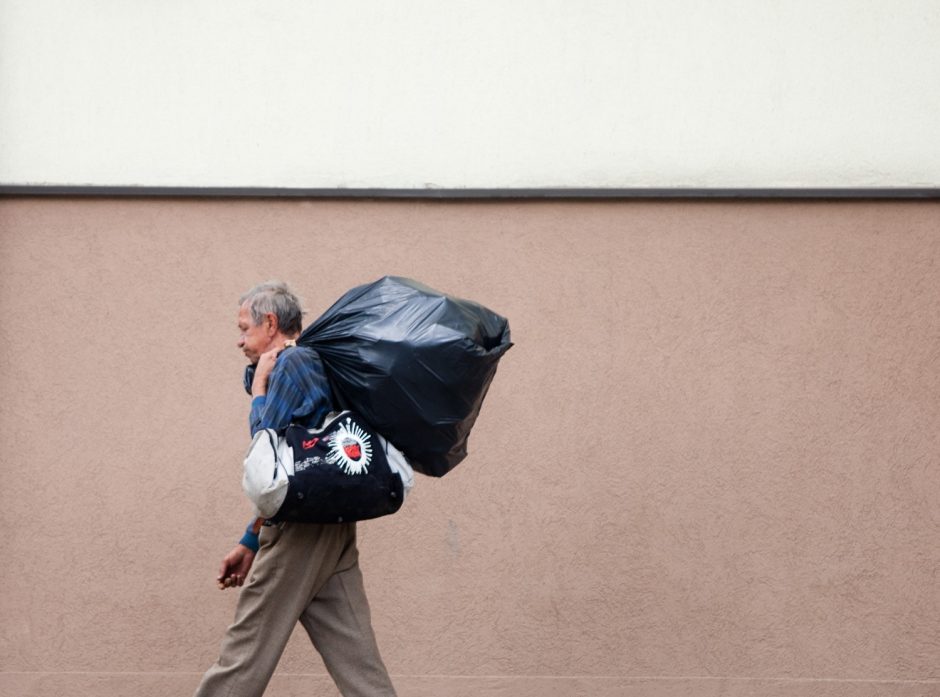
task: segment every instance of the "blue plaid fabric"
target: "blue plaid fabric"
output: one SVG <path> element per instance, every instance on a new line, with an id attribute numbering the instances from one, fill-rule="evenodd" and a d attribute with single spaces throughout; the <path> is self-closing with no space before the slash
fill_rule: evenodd
<path id="1" fill-rule="evenodd" d="M 249 416 L 249 424 L 252 438 L 259 429 L 271 428 L 281 432 L 293 423 L 311 428 L 318 427 L 332 407 L 332 396 L 322 362 L 316 352 L 306 347 L 287 348 L 279 354 L 269 379 L 267 394 L 253 399 Z"/>

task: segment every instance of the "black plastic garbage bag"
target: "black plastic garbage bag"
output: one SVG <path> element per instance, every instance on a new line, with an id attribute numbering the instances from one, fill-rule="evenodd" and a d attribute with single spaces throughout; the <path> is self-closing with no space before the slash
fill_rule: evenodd
<path id="1" fill-rule="evenodd" d="M 387 276 L 378 281 L 351 289 L 301 334 L 297 344 L 309 346 L 318 352 L 327 371 L 338 407 L 356 411 L 406 455 L 414 469 L 427 475 L 442 476 L 467 457 L 467 440 L 502 355 L 511 347 L 509 321 L 476 303 L 451 297 L 407 278 Z"/>

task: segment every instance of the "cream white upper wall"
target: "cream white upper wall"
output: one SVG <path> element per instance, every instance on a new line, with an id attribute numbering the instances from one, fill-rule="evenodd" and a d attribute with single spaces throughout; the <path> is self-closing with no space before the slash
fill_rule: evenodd
<path id="1" fill-rule="evenodd" d="M 81 3 L 46 0 L 0 0 L 0 184 L 401 188 L 599 187 L 911 187 L 940 185 L 940 3 L 936 0 L 590 0 L 360 1 L 323 3 L 310 0 L 92 0 Z"/>

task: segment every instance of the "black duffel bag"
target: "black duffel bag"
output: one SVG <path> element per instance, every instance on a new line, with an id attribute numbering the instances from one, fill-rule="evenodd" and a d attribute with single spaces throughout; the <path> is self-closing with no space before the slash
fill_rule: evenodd
<path id="1" fill-rule="evenodd" d="M 413 484 L 413 473 L 404 456 L 373 430 L 356 413 L 345 411 L 327 419 L 319 429 L 310 429 L 292 424 L 281 437 L 272 429 L 258 430 L 246 456 L 243 483 L 244 491 L 256 506 L 260 515 L 274 522 L 339 523 L 371 519 L 394 513 L 401 507 L 405 494 Z"/>

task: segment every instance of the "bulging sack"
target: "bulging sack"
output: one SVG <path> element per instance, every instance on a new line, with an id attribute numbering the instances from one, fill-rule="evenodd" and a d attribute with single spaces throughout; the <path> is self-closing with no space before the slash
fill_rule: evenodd
<path id="1" fill-rule="evenodd" d="M 508 320 L 472 301 L 451 297 L 410 279 L 388 276 L 349 291 L 302 333 L 297 343 L 316 349 L 324 365 L 338 406 L 359 413 L 370 425 L 403 452 L 414 469 L 428 475 L 442 476 L 466 457 L 468 437 L 496 371 L 498 359 L 512 346 Z"/>
<path id="2" fill-rule="evenodd" d="M 243 489 L 262 517 L 277 522 L 339 523 L 370 519 L 397 512 L 414 482 L 413 471 L 402 454 L 353 412 L 346 411 L 327 419 L 318 430 L 291 425 L 281 437 L 272 429 L 257 431 L 244 461 Z"/>

